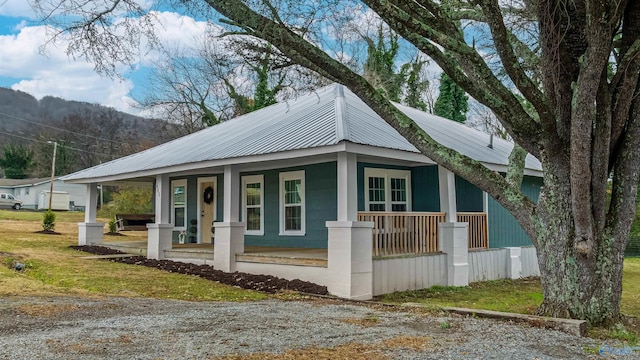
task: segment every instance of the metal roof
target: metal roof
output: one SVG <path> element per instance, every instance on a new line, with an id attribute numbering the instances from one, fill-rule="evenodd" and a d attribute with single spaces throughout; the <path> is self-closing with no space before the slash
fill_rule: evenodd
<path id="1" fill-rule="evenodd" d="M 64 180 L 76 180 L 98 178 L 131 173 L 147 170 L 156 170 L 177 165 L 192 163 L 197 169 L 197 163 L 256 155 L 262 155 L 334 145 L 343 141 L 372 146 L 418 153 L 417 149 L 408 142 L 351 91 L 339 84 L 333 84 L 294 100 L 273 105 L 140 152 L 65 176 Z M 409 116 L 437 141 L 479 161 L 492 164 L 506 165 L 513 144 L 501 139 L 494 139 L 493 149 L 488 148 L 489 135 L 455 122 L 395 103 L 398 108 Z M 535 170 L 541 170 L 540 162 L 532 156 L 527 156 L 526 167 Z"/>
<path id="2" fill-rule="evenodd" d="M 0 186 L 5 187 L 10 187 L 31 186 L 36 185 L 50 181 L 50 177 L 45 177 L 41 178 L 19 179 L 0 179 Z M 54 179 L 58 181 L 58 178 Z"/>

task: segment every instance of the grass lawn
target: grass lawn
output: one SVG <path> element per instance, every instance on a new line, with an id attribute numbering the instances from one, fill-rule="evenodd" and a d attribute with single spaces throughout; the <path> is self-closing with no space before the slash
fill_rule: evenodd
<path id="1" fill-rule="evenodd" d="M 41 230 L 42 212 L 36 212 L 0 210 L 0 296 L 12 295 L 33 296 L 69 295 L 94 296 L 110 295 L 119 296 L 167 298 L 194 301 L 227 301 L 258 300 L 266 298 L 265 294 L 225 285 L 188 275 L 175 274 L 140 266 L 134 266 L 100 260 L 87 260 L 80 257 L 89 255 L 67 248 L 77 244 L 77 223 L 83 221 L 84 213 L 58 212 L 55 231 L 62 235 L 50 235 L 38 234 L 34 232 Z M 16 272 L 9 267 L 14 260 L 28 264 L 25 272 Z"/>
<path id="2" fill-rule="evenodd" d="M 428 306 L 439 307 L 447 306 L 473 308 L 509 312 L 532 314 L 543 300 L 540 282 L 536 277 L 516 280 L 501 280 L 473 283 L 466 287 L 449 287 L 435 286 L 424 290 L 393 293 L 383 296 L 383 301 L 394 303 L 411 302 L 422 303 Z M 621 310 L 624 315 L 640 318 L 640 257 L 625 259 L 623 279 L 623 288 Z"/>

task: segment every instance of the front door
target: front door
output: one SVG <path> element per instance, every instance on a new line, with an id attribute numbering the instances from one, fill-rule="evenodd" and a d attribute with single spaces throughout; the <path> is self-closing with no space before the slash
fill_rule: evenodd
<path id="1" fill-rule="evenodd" d="M 199 224 L 200 230 L 200 243 L 212 243 L 213 234 L 212 229 L 215 214 L 216 192 L 215 180 L 211 180 L 207 179 L 207 181 L 203 181 L 199 183 L 200 195 L 200 220 Z"/>

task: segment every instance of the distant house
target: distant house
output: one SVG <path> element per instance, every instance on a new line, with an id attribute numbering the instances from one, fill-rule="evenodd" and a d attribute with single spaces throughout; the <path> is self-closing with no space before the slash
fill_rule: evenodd
<path id="1" fill-rule="evenodd" d="M 48 199 L 50 188 L 50 178 L 34 178 L 30 179 L 0 179 L 0 193 L 8 193 L 14 195 L 14 197 L 23 202 L 22 207 L 26 209 L 40 209 L 48 207 Z M 84 207 L 86 192 L 86 187 L 82 185 L 67 183 L 57 177 L 54 181 L 54 196 L 53 200 L 58 204 L 57 210 L 72 210 L 77 207 Z M 61 201 L 56 201 L 58 196 L 67 204 L 61 204 Z"/>
<path id="2" fill-rule="evenodd" d="M 535 251 L 526 235 L 511 215 L 484 192 L 440 166 L 419 152 L 352 92 L 340 85 L 331 85 L 296 100 L 271 106 L 138 153 L 74 173 L 64 178 L 68 182 L 87 185 L 87 193 L 95 195 L 98 183 L 151 182 L 155 189 L 155 223 L 148 225 L 147 257 L 160 259 L 175 255 L 174 243 L 184 242 L 185 234 L 192 234 L 198 243 L 214 242 L 211 259 L 197 260 L 181 254 L 181 261 L 209 262 L 222 271 L 239 271 L 302 279 L 325 285 L 336 296 L 361 299 L 399 290 L 417 289 L 437 285 L 465 285 L 473 281 L 530 276 L 539 273 Z M 505 172 L 512 144 L 501 139 L 490 140 L 490 136 L 455 122 L 398 104 L 396 106 L 439 142 L 479 161 L 494 171 Z M 95 196 L 89 196 L 85 223 L 79 224 L 79 244 L 102 243 L 103 224 L 96 223 Z M 539 161 L 530 155 L 526 159 L 523 191 L 536 202 L 541 184 L 542 169 Z M 255 253 L 254 247 L 270 249 L 260 254 Z"/>

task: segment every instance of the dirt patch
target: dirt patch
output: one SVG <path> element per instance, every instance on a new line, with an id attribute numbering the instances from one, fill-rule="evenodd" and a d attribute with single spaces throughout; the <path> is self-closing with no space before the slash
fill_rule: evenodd
<path id="1" fill-rule="evenodd" d="M 108 232 L 106 233 L 105 234 L 105 235 L 110 236 L 125 236 L 127 235 L 117 232 Z"/>
<path id="2" fill-rule="evenodd" d="M 233 360 L 297 360 L 332 360 L 336 359 L 371 360 L 383 360 L 390 359 L 380 348 L 380 344 L 369 344 L 347 343 L 349 344 L 340 345 L 333 348 L 323 348 L 315 346 L 302 349 L 290 350 L 281 354 L 263 353 L 257 353 L 246 355 L 235 355 L 210 358 L 212 359 Z"/>
<path id="3" fill-rule="evenodd" d="M 62 313 L 66 314 L 66 313 L 79 310 L 81 306 L 69 304 L 27 304 L 17 307 L 17 311 L 26 315 L 33 316 L 52 317 Z"/>
<path id="4" fill-rule="evenodd" d="M 42 230 L 34 232 L 38 234 L 56 235 L 62 235 L 61 233 L 51 230 Z"/>
<path id="5" fill-rule="evenodd" d="M 273 276 L 252 274 L 237 272 L 229 273 L 218 270 L 209 265 L 198 265 L 172 261 L 168 260 L 154 260 L 141 256 L 133 256 L 129 257 L 104 259 L 108 261 L 144 266 L 159 269 L 169 272 L 199 276 L 199 277 L 213 281 L 242 288 L 247 289 L 270 293 L 274 293 L 281 290 L 290 290 L 312 294 L 327 295 L 328 293 L 326 286 L 322 286 L 312 283 L 300 280 L 287 280 Z M 100 246 L 71 246 L 72 249 L 98 255 L 105 255 L 126 254 L 120 251 Z"/>

